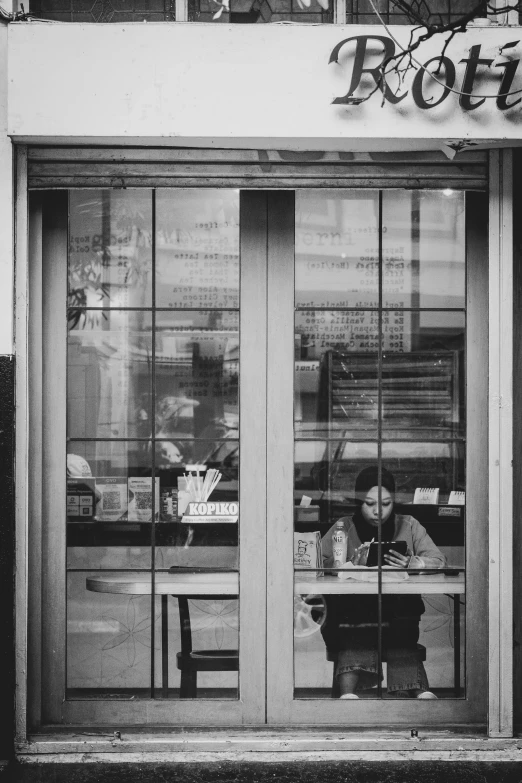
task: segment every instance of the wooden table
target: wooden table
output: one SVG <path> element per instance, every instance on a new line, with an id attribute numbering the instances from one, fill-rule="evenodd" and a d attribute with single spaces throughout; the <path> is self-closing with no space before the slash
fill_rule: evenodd
<path id="1" fill-rule="evenodd" d="M 437 574 L 409 574 L 408 579 L 399 581 L 390 577 L 383 571 L 382 580 L 382 594 L 463 594 L 465 590 L 465 581 L 463 572 L 455 576 L 447 576 L 443 573 Z M 295 581 L 295 594 L 310 594 L 316 592 L 322 594 L 375 594 L 378 592 L 377 573 L 372 573 L 372 581 L 360 581 L 353 579 L 343 580 L 334 575 L 318 576 L 297 571 Z"/>
<path id="2" fill-rule="evenodd" d="M 155 572 L 155 594 L 160 595 L 169 595 L 197 597 L 222 595 L 228 597 L 237 597 L 239 590 L 239 576 L 237 572 L 224 572 L 217 571 L 201 573 L 175 573 Z M 86 582 L 87 590 L 98 592 L 139 595 L 150 595 L 152 591 L 151 573 L 149 571 L 129 574 L 120 574 L 108 576 L 92 576 L 87 578 Z"/>
<path id="3" fill-rule="evenodd" d="M 449 576 L 443 573 L 419 574 L 409 574 L 407 580 L 398 581 L 383 571 L 382 578 L 382 594 L 416 595 L 444 594 L 452 598 L 454 607 L 453 617 L 454 647 L 453 659 L 454 667 L 454 689 L 456 698 L 460 696 L 460 645 L 461 641 L 460 626 L 461 617 L 459 596 L 465 593 L 465 576 L 463 571 L 456 570 L 455 575 Z M 295 593 L 302 595 L 320 594 L 325 595 L 359 595 L 378 594 L 377 573 L 372 573 L 372 581 L 358 581 L 354 579 L 341 580 L 335 575 L 320 576 L 298 572 L 295 579 Z"/>
<path id="4" fill-rule="evenodd" d="M 162 614 L 162 691 L 166 698 L 168 691 L 168 595 L 177 598 L 179 607 L 182 651 L 192 650 L 190 619 L 188 599 L 219 600 L 237 598 L 239 594 L 239 576 L 238 572 L 220 571 L 198 573 L 184 571 L 180 573 L 155 572 L 155 594 L 161 596 Z M 460 695 L 460 600 L 458 596 L 465 592 L 465 580 L 463 572 L 453 577 L 442 574 L 411 574 L 407 580 L 399 581 L 393 580 L 383 572 L 382 585 L 382 594 L 445 594 L 453 597 L 454 605 L 454 674 L 456 695 Z M 353 579 L 342 580 L 333 575 L 319 576 L 296 571 L 294 593 L 298 595 L 322 594 L 329 595 L 378 594 L 378 581 L 357 581 Z M 87 577 L 86 586 L 89 591 L 115 594 L 150 595 L 152 591 L 151 572 L 139 572 L 131 574 L 104 575 Z"/>
<path id="5" fill-rule="evenodd" d="M 220 571 L 199 573 L 184 572 L 178 573 L 155 572 L 155 594 L 161 596 L 162 681 L 162 695 L 166 698 L 168 694 L 168 605 L 167 600 L 169 595 L 178 599 L 181 640 L 181 653 L 186 656 L 192 652 L 192 640 L 188 599 L 215 600 L 237 598 L 239 593 L 239 576 L 237 572 Z M 152 591 L 151 572 L 146 572 L 131 574 L 119 574 L 111 576 L 92 576 L 87 578 L 86 583 L 87 590 L 95 592 L 135 595 L 150 595 Z M 190 681 L 182 670 L 180 685 L 180 697 L 186 698 L 190 691 Z"/>

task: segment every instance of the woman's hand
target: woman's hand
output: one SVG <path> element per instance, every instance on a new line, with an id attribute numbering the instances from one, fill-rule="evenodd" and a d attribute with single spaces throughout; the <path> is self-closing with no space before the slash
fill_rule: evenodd
<path id="1" fill-rule="evenodd" d="M 408 547 L 406 555 L 402 555 L 390 548 L 389 553 L 383 554 L 383 559 L 387 565 L 397 568 L 407 569 L 409 565 L 412 555 L 412 551 Z"/>
<path id="2" fill-rule="evenodd" d="M 359 547 L 355 549 L 355 553 L 351 560 L 352 564 L 356 566 L 366 566 L 368 555 L 370 543 L 369 542 L 363 544 Z"/>

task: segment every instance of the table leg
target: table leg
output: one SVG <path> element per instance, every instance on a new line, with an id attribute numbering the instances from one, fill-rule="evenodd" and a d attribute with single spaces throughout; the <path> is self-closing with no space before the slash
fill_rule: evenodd
<path id="1" fill-rule="evenodd" d="M 161 607 L 162 613 L 161 634 L 162 664 L 162 694 L 163 698 L 168 698 L 168 595 L 161 595 Z"/>
<path id="2" fill-rule="evenodd" d="M 460 597 L 457 593 L 453 595 L 454 607 L 454 688 L 456 697 L 460 697 L 460 645 L 461 641 L 460 624 Z"/>

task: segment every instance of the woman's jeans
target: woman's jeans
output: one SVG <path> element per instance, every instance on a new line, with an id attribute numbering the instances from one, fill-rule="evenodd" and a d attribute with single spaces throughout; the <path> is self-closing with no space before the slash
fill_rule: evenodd
<path id="1" fill-rule="evenodd" d="M 409 618 L 397 618 L 382 626 L 382 650 L 387 662 L 387 692 L 414 690 L 427 690 L 429 686 L 426 672 L 417 648 L 419 633 L 419 624 L 417 619 Z M 348 641 L 338 653 L 336 668 L 336 676 L 350 672 L 358 673 L 359 677 L 356 690 L 362 690 L 376 686 L 378 682 L 377 628 L 374 624 L 367 626 L 352 626 L 348 632 Z M 381 668 L 380 680 L 384 679 Z"/>

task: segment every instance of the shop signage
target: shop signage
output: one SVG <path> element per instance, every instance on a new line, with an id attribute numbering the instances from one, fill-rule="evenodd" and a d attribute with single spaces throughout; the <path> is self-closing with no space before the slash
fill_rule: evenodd
<path id="1" fill-rule="evenodd" d="M 392 104 L 399 104 L 409 96 L 419 109 L 429 110 L 444 102 L 451 93 L 464 111 L 472 111 L 484 104 L 487 99 L 484 95 L 494 97 L 497 108 L 503 111 L 513 108 L 522 101 L 522 86 L 514 83 L 520 59 L 508 56 L 520 41 L 508 42 L 498 48 L 499 56 L 495 58 L 487 57 L 481 54 L 482 44 L 475 44 L 469 48 L 467 56 L 457 61 L 442 53 L 421 63 L 423 67 L 416 70 L 410 90 L 400 87 L 394 91 L 387 82 L 382 82 L 380 67 L 398 53 L 394 40 L 386 35 L 359 35 L 347 38 L 338 43 L 331 52 L 329 63 L 341 64 L 340 56 L 351 43 L 353 51 L 351 58 L 351 77 L 347 93 L 334 99 L 333 104 L 357 105 L 372 97 L 372 93 L 377 94 L 376 100 L 384 100 Z M 495 92 L 483 86 L 490 73 L 498 75 L 498 86 Z M 429 77 L 429 73 L 433 73 L 439 84 Z M 401 63 L 401 71 L 410 66 Z M 474 94 L 478 85 L 480 90 Z"/>
<path id="2" fill-rule="evenodd" d="M 205 523 L 209 524 L 224 523 L 234 523 L 238 522 L 239 506 L 238 502 L 211 502 L 195 501 L 189 503 L 187 507 L 187 512 L 181 520 L 185 523 Z"/>
<path id="3" fill-rule="evenodd" d="M 400 53 L 415 33 L 413 26 L 392 26 L 387 31 L 376 26 L 296 25 L 244 25 L 239 36 L 237 25 L 108 25 L 94 32 L 91 25 L 24 25 L 7 25 L 9 65 L 8 133 L 22 143 L 66 144 L 93 146 L 107 143 L 113 148 L 156 147 L 207 148 L 213 150 L 246 150 L 257 168 L 251 172 L 258 178 L 260 161 L 266 168 L 291 153 L 321 155 L 426 150 L 459 151 L 475 144 L 494 146 L 497 140 L 521 144 L 522 104 L 522 30 L 498 26 L 472 27 L 445 46 L 443 36 L 434 36 L 415 51 L 416 66 L 405 70 L 403 82 L 391 74 L 382 92 L 376 84 L 384 58 Z M 237 296 L 237 228 L 224 216 L 219 227 L 190 226 L 190 235 L 173 234 L 176 225 L 158 234 L 158 252 L 163 276 L 162 308 L 192 301 L 194 306 L 233 307 Z M 214 167 L 212 179 L 218 182 L 221 163 L 231 154 L 220 153 L 208 164 Z M 200 166 L 173 167 L 188 184 Z M 183 264 L 183 281 L 172 279 L 172 263 Z M 235 256 L 226 276 L 220 265 L 225 254 Z M 249 172 L 250 157 L 246 165 L 231 166 L 226 181 L 237 171 Z M 77 90 L 87 72 L 94 89 Z M 39 63 L 39 88 L 35 87 L 33 60 Z M 220 73 L 215 85 L 209 90 L 208 73 Z M 92 57 L 94 42 L 101 34 L 104 42 Z M 306 236 L 303 242 L 325 242 L 321 236 Z M 123 153 L 115 151 L 109 165 L 113 168 Z M 420 65 L 437 74 L 437 84 Z"/>

